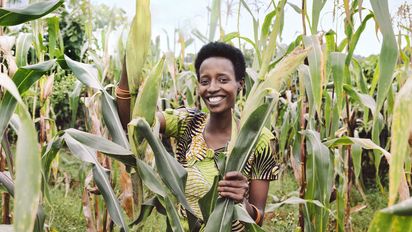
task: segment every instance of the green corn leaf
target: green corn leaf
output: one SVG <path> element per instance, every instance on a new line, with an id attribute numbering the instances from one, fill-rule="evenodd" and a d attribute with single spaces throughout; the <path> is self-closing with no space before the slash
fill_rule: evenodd
<path id="1" fill-rule="evenodd" d="M 321 11 L 324 6 L 326 2 L 326 0 L 313 0 L 312 11 L 312 16 L 311 31 L 312 35 L 314 35 L 318 32 L 317 31 L 319 20 L 320 15 L 321 17 Z"/>
<path id="2" fill-rule="evenodd" d="M 126 46 L 126 67 L 128 79 L 128 83 L 129 89 L 132 94 L 136 94 L 144 78 L 143 75 L 143 68 L 146 61 L 146 57 L 148 53 L 150 48 L 151 38 L 151 19 L 150 4 L 150 0 L 136 0 L 136 13 L 132 22 L 129 33 Z M 134 101 L 132 101 L 130 106 L 133 106 Z"/>
<path id="3" fill-rule="evenodd" d="M 149 76 L 145 81 L 142 88 L 137 97 L 135 105 L 133 111 L 133 118 L 141 117 L 145 118 L 149 125 L 153 126 L 155 120 L 155 116 L 157 108 L 157 102 L 160 92 L 160 88 L 165 61 L 165 57 L 164 55 L 154 67 Z"/>
<path id="4" fill-rule="evenodd" d="M 124 218 L 124 216 L 117 198 L 112 188 L 109 180 L 104 168 L 100 164 L 97 159 L 96 154 L 96 150 L 88 147 L 82 144 L 70 136 L 70 134 L 66 133 L 63 136 L 66 144 L 73 155 L 85 162 L 93 164 L 93 177 L 96 184 L 103 196 L 105 202 L 107 206 L 108 211 L 111 217 L 115 224 L 123 228 L 124 231 L 128 231 L 128 228 Z"/>
<path id="5" fill-rule="evenodd" d="M 307 99 L 309 104 L 309 112 L 310 118 L 313 118 L 316 108 L 314 104 L 314 97 L 311 79 L 311 76 L 309 67 L 307 65 L 301 64 L 298 68 L 299 76 L 299 80 L 301 80 L 303 84 L 304 88 L 304 92 L 305 91 L 307 95 Z M 311 125 L 310 120 L 309 123 L 309 129 Z"/>
<path id="6" fill-rule="evenodd" d="M 353 56 L 354 51 L 357 44 L 362 33 L 366 27 L 366 24 L 368 20 L 374 17 L 373 13 L 370 13 L 364 18 L 359 27 L 356 31 L 354 35 L 352 36 L 350 41 L 348 54 L 346 58 L 345 64 L 348 66 L 350 65 L 350 62 Z"/>
<path id="7" fill-rule="evenodd" d="M 382 46 L 379 58 L 379 63 L 380 69 L 378 86 L 377 101 L 377 106 L 376 111 L 379 111 L 382 107 L 388 91 L 391 85 L 393 78 L 393 73 L 397 59 L 398 55 L 398 51 L 396 41 L 391 22 L 391 17 L 389 13 L 388 5 L 388 1 L 384 0 L 371 0 L 371 5 L 383 36 Z"/>
<path id="8" fill-rule="evenodd" d="M 21 95 L 27 91 L 36 81 L 54 66 L 56 60 L 52 60 L 34 65 L 27 66 L 19 68 L 15 74 L 12 79 L 20 94 Z M 3 134 L 5 129 L 6 128 L 15 109 L 17 102 L 15 98 L 8 92 L 6 92 L 0 103 L 0 134 Z"/>
<path id="9" fill-rule="evenodd" d="M 33 35 L 29 33 L 20 33 L 17 38 L 16 45 L 16 63 L 18 67 L 22 67 L 27 65 L 27 58 L 29 50 L 33 40 Z"/>
<path id="10" fill-rule="evenodd" d="M 144 118 L 136 118 L 131 121 L 128 126 L 129 133 L 133 130 L 137 130 L 136 134 L 137 133 L 143 135 L 150 145 L 153 151 L 155 157 L 157 170 L 163 181 L 169 188 L 174 194 L 179 201 L 186 209 L 193 213 L 193 211 L 189 205 L 185 197 L 184 192 L 187 175 L 186 171 L 176 159 L 169 154 L 159 140 L 153 133 L 149 125 Z"/>
<path id="11" fill-rule="evenodd" d="M 101 84 L 98 79 L 98 72 L 96 68 L 93 65 L 81 63 L 73 60 L 68 57 L 68 56 L 64 55 L 64 59 L 67 65 L 73 72 L 77 78 L 81 82 L 88 87 L 98 90 L 102 90 L 104 88 Z"/>
<path id="12" fill-rule="evenodd" d="M 218 198 L 215 209 L 214 210 L 209 219 L 209 223 L 207 223 L 205 228 L 205 232 L 227 232 L 231 231 L 232 226 L 232 222 L 234 210 L 234 205 L 233 201 L 229 200 L 226 198 Z"/>
<path id="13" fill-rule="evenodd" d="M 226 164 L 225 172 L 236 171 L 240 172 L 244 166 L 254 148 L 265 123 L 271 115 L 274 104 L 274 98 L 268 98 L 269 102 L 263 104 L 253 111 L 251 115 L 247 119 L 245 123 L 241 128 L 233 148 L 230 152 L 228 160 Z M 224 199 L 220 198 L 217 201 L 215 208 L 210 216 L 205 228 L 205 232 L 212 231 L 230 231 L 231 227 L 231 222 L 233 218 L 234 206 L 233 201 L 227 198 Z"/>
<path id="14" fill-rule="evenodd" d="M 356 90 L 350 85 L 344 84 L 343 89 L 344 87 L 345 92 L 349 94 L 350 97 L 359 103 L 364 107 L 366 107 L 371 110 L 371 111 L 374 115 L 374 109 L 376 109 L 376 103 L 374 99 L 369 95 L 360 93 Z"/>
<path id="15" fill-rule="evenodd" d="M 235 145 L 232 150 L 228 159 L 227 164 L 225 171 L 227 172 L 234 171 L 241 171 L 246 163 L 257 141 L 266 121 L 268 120 L 272 112 L 274 104 L 273 98 L 267 103 L 265 103 L 257 108 L 248 118 L 245 123 L 241 128 L 238 136 L 236 140 Z"/>
<path id="16" fill-rule="evenodd" d="M 56 16 L 52 17 L 47 19 L 48 29 L 48 37 L 49 41 L 48 45 L 49 49 L 49 56 L 52 58 L 56 58 L 62 55 L 62 53 L 60 50 L 58 45 L 58 41 L 60 37 L 59 18 Z"/>
<path id="17" fill-rule="evenodd" d="M 2 73 L 0 73 L 0 86 L 1 86 L 11 94 L 11 95 L 18 103 L 23 104 L 23 102 L 21 98 L 18 90 L 16 86 L 12 80 L 6 75 Z"/>
<path id="18" fill-rule="evenodd" d="M 199 206 L 202 213 L 203 219 L 206 223 L 207 222 L 209 218 L 215 207 L 218 196 L 217 188 L 219 180 L 219 176 L 217 174 L 214 179 L 213 184 L 209 191 L 197 202 L 199 202 Z"/>
<path id="19" fill-rule="evenodd" d="M 404 166 L 405 161 L 409 155 L 408 142 L 409 134 L 412 130 L 412 77 L 407 80 L 407 81 L 397 94 L 392 122 L 391 135 L 391 149 L 392 157 L 390 161 L 389 180 L 389 206 L 395 203 L 396 199 L 398 195 L 398 190 L 401 179 L 404 174 L 402 170 Z"/>
<path id="20" fill-rule="evenodd" d="M 218 21 L 220 21 L 220 16 L 221 0 L 213 0 L 212 2 L 210 18 L 209 31 L 209 40 L 210 42 L 214 40 L 217 27 L 218 27 Z"/>
<path id="21" fill-rule="evenodd" d="M 330 60 L 332 71 L 333 80 L 336 94 L 335 99 L 336 97 L 336 103 L 338 107 L 338 111 L 340 115 L 341 111 L 341 110 L 343 106 L 343 98 L 344 100 L 343 93 L 343 86 L 345 63 L 346 54 L 334 52 L 333 51 L 330 55 Z"/>
<path id="22" fill-rule="evenodd" d="M 304 36 L 303 39 L 305 47 L 309 48 L 312 47 L 308 54 L 311 81 L 312 91 L 314 98 L 314 105 L 316 110 L 319 115 L 321 115 L 322 94 L 324 81 L 325 80 L 323 66 L 324 68 L 324 62 L 322 52 L 319 41 L 318 37 L 314 35 L 315 36 Z"/>
<path id="23" fill-rule="evenodd" d="M 7 171 L 3 171 L 5 172 L 0 172 L 0 185 L 5 188 L 8 193 L 13 197 L 14 197 L 14 183 L 11 177 L 9 172 Z"/>
<path id="24" fill-rule="evenodd" d="M 412 231 L 412 198 L 403 201 L 397 204 L 381 210 L 375 213 L 374 217 L 369 227 L 368 232 L 387 231 L 401 232 L 406 231 Z"/>
<path id="25" fill-rule="evenodd" d="M 158 199 L 158 196 L 156 196 L 148 200 L 142 204 L 142 208 L 140 212 L 140 214 L 136 220 L 132 222 L 129 226 L 132 226 L 137 225 L 145 220 L 151 213 L 154 208 L 156 208 L 159 213 L 166 214 L 165 210 L 163 206 Z"/>
<path id="26" fill-rule="evenodd" d="M 101 152 L 117 160 L 130 167 L 135 167 L 136 163 L 136 159 L 131 151 L 126 149 L 118 144 L 99 136 L 71 128 L 66 130 L 65 129 L 65 133 L 69 134 L 72 138 L 76 140 L 80 143 Z"/>
<path id="27" fill-rule="evenodd" d="M 125 133 L 121 124 L 115 103 L 113 97 L 105 90 L 101 84 L 98 79 L 98 72 L 96 68 L 91 65 L 78 62 L 71 59 L 65 55 L 64 57 L 64 61 L 61 62 L 61 66 L 64 66 L 64 62 L 72 70 L 78 80 L 84 84 L 88 87 L 101 91 L 102 95 L 101 97 L 103 118 L 105 123 L 108 128 L 114 142 L 122 146 L 128 150 L 130 146 Z"/>
<path id="28" fill-rule="evenodd" d="M 182 225 L 180 222 L 180 219 L 175 206 L 173 202 L 171 201 L 171 197 L 168 196 L 164 198 L 165 207 L 168 220 L 168 224 L 170 225 L 172 231 L 175 232 L 184 232 Z"/>
<path id="29" fill-rule="evenodd" d="M 24 105 L 19 105 L 17 108 L 17 113 L 19 116 L 21 125 L 18 132 L 18 139 L 16 147 L 16 156 L 15 165 L 16 173 L 14 203 L 14 227 L 15 231 L 32 231 L 34 227 L 36 215 L 39 205 L 41 190 L 41 160 L 39 147 L 37 137 L 37 133 L 30 115 Z"/>
<path id="30" fill-rule="evenodd" d="M 284 7 L 286 3 L 286 0 L 280 0 L 275 10 L 276 12 L 276 16 L 274 24 L 271 32 L 269 35 L 269 41 L 265 47 L 263 49 L 262 57 L 262 61 L 259 74 L 259 79 L 264 79 L 269 69 L 268 69 L 272 58 L 273 58 L 277 43 L 277 38 L 280 32 L 281 32 L 281 28 L 282 20 L 284 12 Z"/>
<path id="31" fill-rule="evenodd" d="M 12 26 L 24 23 L 33 20 L 37 19 L 52 12 L 65 2 L 62 0 L 50 0 L 52 1 L 47 1 L 34 3 L 29 5 L 24 8 L 0 8 L 0 26 Z"/>
<path id="32" fill-rule="evenodd" d="M 242 113 L 240 125 L 242 127 L 245 121 L 249 116 L 257 107 L 263 103 L 264 97 L 273 92 L 274 91 L 268 91 L 268 89 L 273 89 L 277 92 L 280 92 L 281 88 L 282 88 L 284 83 L 291 74 L 296 70 L 299 65 L 303 61 L 307 54 L 307 50 L 295 49 L 292 53 L 287 56 L 281 61 L 269 72 L 264 80 L 256 80 L 245 103 L 244 110 Z"/>
<path id="33" fill-rule="evenodd" d="M 50 166 L 52 162 L 55 158 L 62 146 L 63 139 L 60 137 L 55 137 L 57 138 L 53 138 L 53 140 L 49 142 L 46 148 L 42 154 L 42 169 L 44 173 L 44 177 L 46 181 L 47 184 L 48 182 L 50 170 Z"/>
<path id="34" fill-rule="evenodd" d="M 306 175 L 307 189 L 305 193 L 305 199 L 313 200 L 317 200 L 326 205 L 329 203 L 333 180 L 332 164 L 329 150 L 325 145 L 321 143 L 320 136 L 318 132 L 311 130 L 307 130 L 303 132 L 307 140 L 307 150 L 308 152 L 306 164 Z M 308 209 L 310 220 L 318 231 L 326 231 L 327 224 L 329 216 L 328 212 L 322 208 L 316 207 L 312 205 L 308 205 Z M 305 224 L 310 222 L 306 221 Z"/>
<path id="35" fill-rule="evenodd" d="M 69 94 L 69 105 L 71 112 L 71 117 L 70 126 L 71 128 L 75 126 L 75 122 L 77 118 L 77 115 L 80 97 L 81 91 L 83 85 L 78 79 L 72 92 L 70 93 Z"/>
<path id="36" fill-rule="evenodd" d="M 329 140 L 323 143 L 328 147 L 334 147 L 344 145 L 348 145 L 357 144 L 361 146 L 362 148 L 367 149 L 371 149 L 379 151 L 387 157 L 391 157 L 391 154 L 384 149 L 373 142 L 372 140 L 368 139 L 360 138 L 356 138 L 344 136 L 342 136 L 342 137 Z"/>
<path id="37" fill-rule="evenodd" d="M 163 197 L 166 197 L 166 191 L 156 175 L 153 169 L 148 165 L 144 162 L 138 159 L 136 160 L 137 166 L 137 170 L 141 178 L 146 186 L 153 192 Z"/>
<path id="38" fill-rule="evenodd" d="M 351 152 L 352 150 L 351 157 L 352 157 L 354 170 L 355 176 L 356 181 L 360 180 L 359 179 L 362 168 L 361 164 L 362 160 L 362 148 L 361 146 L 357 144 L 353 144 L 351 147 Z"/>
<path id="39" fill-rule="evenodd" d="M 381 210 L 383 213 L 387 213 L 396 215 L 405 216 L 412 216 L 412 198 L 410 198 L 408 199 L 396 204 Z"/>

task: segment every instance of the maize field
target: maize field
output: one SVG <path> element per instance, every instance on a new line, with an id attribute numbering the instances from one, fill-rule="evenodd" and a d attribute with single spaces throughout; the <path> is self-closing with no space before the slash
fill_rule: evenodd
<path id="1" fill-rule="evenodd" d="M 243 209 L 229 200 L 216 197 L 217 177 L 210 191 L 199 202 L 206 225 L 205 231 L 230 231 L 226 224 L 232 220 L 244 221 L 247 231 L 396 231 L 401 232 L 412 231 L 412 199 L 410 195 L 412 184 L 412 3 L 404 1 L 391 16 L 387 0 L 277 0 L 259 1 L 208 0 L 208 18 L 204 20 L 208 31 L 193 30 L 187 35 L 178 30 L 165 41 L 152 37 L 153 0 L 135 0 L 135 15 L 129 22 L 121 9 L 92 5 L 91 0 L 31 0 L 27 2 L 0 0 L 0 141 L 1 231 L 184 231 L 188 229 L 181 223 L 176 205 L 180 204 L 190 213 L 191 209 L 184 194 L 187 172 L 170 153 L 175 147 L 159 138 L 156 111 L 183 106 L 208 111 L 196 90 L 197 82 L 192 49 L 194 43 L 202 45 L 212 41 L 223 41 L 241 49 L 247 61 L 245 87 L 239 94 L 233 111 L 240 121 L 240 130 L 232 134 L 228 150 L 228 161 L 222 160 L 225 170 L 241 170 L 255 142 L 256 135 L 265 127 L 270 129 L 276 137 L 276 156 L 281 166 L 279 180 L 271 181 L 271 189 L 279 188 L 268 196 L 263 226 L 259 227 Z M 123 129 L 116 104 L 115 89 L 119 82 L 123 70 L 127 70 L 131 99 L 131 122 Z M 366 27 L 373 27 L 380 42 L 380 54 L 365 58 L 355 53 Z M 253 36 L 248 37 L 239 32 L 241 12 L 252 19 Z M 325 13 L 332 14 L 337 23 L 343 27 L 343 32 L 321 26 Z M 302 32 L 291 41 L 281 40 L 284 27 L 295 27 Z M 226 31 L 225 20 L 228 16 L 238 20 L 237 31 Z M 300 25 L 289 25 L 285 11 L 293 11 L 300 19 Z M 64 207 L 71 208 L 74 215 L 69 226 L 61 226 L 66 216 Z M 114 43 L 108 42 L 115 30 L 122 31 Z M 377 209 L 375 199 L 370 197 L 371 189 L 375 189 L 374 195 L 382 204 Z M 362 219 L 362 227 L 358 225 L 359 216 L 369 210 L 369 214 Z M 188 216 L 190 230 L 195 219 Z M 160 43 L 168 44 L 168 49 L 161 49 Z M 265 14 L 261 20 L 259 10 Z"/>

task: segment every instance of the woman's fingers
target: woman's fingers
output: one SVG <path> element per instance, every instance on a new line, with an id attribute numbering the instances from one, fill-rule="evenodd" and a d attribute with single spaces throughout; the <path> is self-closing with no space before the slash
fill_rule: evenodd
<path id="1" fill-rule="evenodd" d="M 231 171 L 231 172 L 226 173 L 224 177 L 224 180 L 242 180 L 247 181 L 247 178 L 244 176 L 239 172 L 235 171 Z"/>
<path id="2" fill-rule="evenodd" d="M 238 203 L 243 201 L 243 200 L 247 193 L 249 188 L 249 184 L 247 178 L 243 176 L 240 172 L 229 172 L 227 173 L 226 173 L 223 180 L 219 181 L 218 186 L 218 191 L 220 196 L 222 197 L 226 197 L 231 199 Z"/>

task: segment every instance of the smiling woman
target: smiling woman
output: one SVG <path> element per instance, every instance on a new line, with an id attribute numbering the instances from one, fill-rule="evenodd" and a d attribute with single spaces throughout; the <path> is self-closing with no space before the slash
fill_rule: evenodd
<path id="1" fill-rule="evenodd" d="M 233 126 L 238 127 L 238 122 L 232 126 L 232 113 L 238 93 L 244 85 L 245 65 L 244 58 L 240 50 L 230 45 L 220 42 L 213 42 L 202 47 L 197 56 L 195 63 L 196 72 L 198 79 L 198 91 L 209 111 L 208 115 L 196 109 L 171 109 L 157 113 L 160 124 L 160 131 L 164 136 L 176 138 L 177 144 L 175 157 L 188 173 L 185 192 L 186 197 L 200 223 L 198 229 L 204 226 L 202 214 L 198 202 L 211 188 L 214 178 L 219 174 L 218 157 L 226 154 L 227 145 L 230 141 Z M 250 156 L 242 172 L 227 172 L 219 182 L 217 190 L 221 198 L 228 198 L 237 203 L 242 204 L 250 216 L 260 225 L 262 224 L 265 205 L 268 193 L 269 181 L 277 178 L 278 167 L 271 144 L 274 138 L 273 134 L 268 129 L 264 129 L 259 137 L 256 147 Z M 118 95 L 118 104 L 120 117 L 126 118 L 123 122 L 129 121 L 128 117 L 130 110 L 127 97 Z M 128 89 L 126 71 L 123 69 L 123 75 L 117 91 L 120 94 Z M 233 221 L 232 231 L 242 230 L 244 226 L 240 221 Z M 187 219 L 184 210 L 180 210 L 183 222 Z"/>

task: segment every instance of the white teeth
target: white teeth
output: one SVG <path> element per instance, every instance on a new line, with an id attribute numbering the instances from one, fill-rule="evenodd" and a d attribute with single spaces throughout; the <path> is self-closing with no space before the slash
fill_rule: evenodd
<path id="1" fill-rule="evenodd" d="M 209 102 L 214 103 L 218 102 L 224 98 L 219 96 L 217 97 L 211 97 L 209 98 Z"/>

